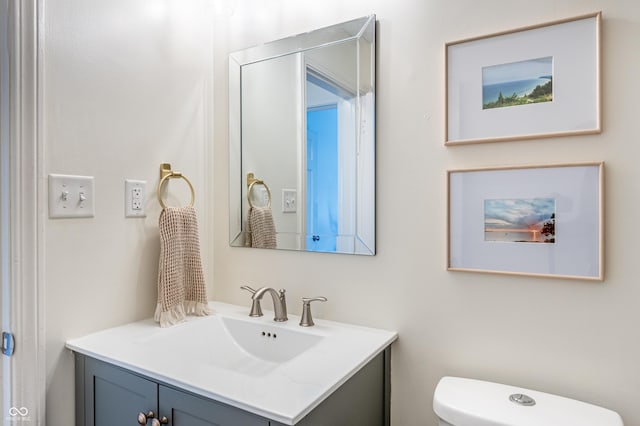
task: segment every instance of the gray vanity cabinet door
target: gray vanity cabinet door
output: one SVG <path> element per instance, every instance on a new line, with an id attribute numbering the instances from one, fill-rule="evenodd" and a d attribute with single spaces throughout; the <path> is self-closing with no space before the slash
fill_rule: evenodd
<path id="1" fill-rule="evenodd" d="M 148 413 L 149 411 L 158 412 L 157 399 L 157 384 L 141 377 L 124 371 L 118 368 L 102 362 L 87 358 L 86 362 L 85 379 L 85 400 L 87 404 L 85 414 L 85 426 L 138 425 L 138 415 L 142 412 Z"/>
<path id="2" fill-rule="evenodd" d="M 160 416 L 166 416 L 169 420 L 169 424 L 174 426 L 269 426 L 269 421 L 265 419 L 229 406 L 221 404 L 211 400 L 206 400 L 196 396 L 161 385 L 159 388 L 159 406 L 161 407 Z"/>

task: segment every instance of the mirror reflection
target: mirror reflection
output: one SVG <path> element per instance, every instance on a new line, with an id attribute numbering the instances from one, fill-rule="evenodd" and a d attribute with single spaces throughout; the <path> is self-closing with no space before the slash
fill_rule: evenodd
<path id="1" fill-rule="evenodd" d="M 230 55 L 230 225 L 230 245 L 238 246 L 374 255 L 375 251 L 375 137 L 374 133 L 375 53 L 375 16 L 369 16 L 241 51 Z"/>

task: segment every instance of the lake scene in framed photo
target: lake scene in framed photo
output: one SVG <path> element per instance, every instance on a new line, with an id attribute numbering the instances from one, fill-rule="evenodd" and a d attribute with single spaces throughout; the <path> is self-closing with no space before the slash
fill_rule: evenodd
<path id="1" fill-rule="evenodd" d="M 603 174 L 604 162 L 573 163 L 473 168 L 448 171 L 447 271 L 477 272 L 603 281 L 604 276 L 603 222 L 604 206 Z"/>
<path id="2" fill-rule="evenodd" d="M 549 102 L 553 101 L 553 56 L 546 57 L 484 67 L 482 69 L 482 87 L 483 109 L 490 109 L 532 104 L 536 103 Z"/>
<path id="3" fill-rule="evenodd" d="M 554 198 L 539 198 L 537 199 L 490 199 L 484 200 L 484 235 L 485 241 L 519 243 L 555 243 L 556 204 Z"/>

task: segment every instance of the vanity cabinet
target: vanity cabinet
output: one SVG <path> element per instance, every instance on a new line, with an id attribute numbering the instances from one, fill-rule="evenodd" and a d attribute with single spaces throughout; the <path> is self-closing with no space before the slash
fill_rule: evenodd
<path id="1" fill-rule="evenodd" d="M 138 416 L 152 411 L 158 420 L 166 416 L 166 424 L 175 426 L 284 426 L 283 424 L 192 393 L 114 365 L 80 354 L 76 352 L 76 426 L 138 425 Z M 390 347 L 372 360 L 295 425 L 300 426 L 388 426 L 390 422 L 389 408 L 390 394 L 389 370 L 390 366 Z M 159 424 L 151 419 L 145 425 Z"/>
<path id="2" fill-rule="evenodd" d="M 76 359 L 76 426 L 85 426 L 139 425 L 138 418 L 141 413 L 145 415 L 151 411 L 159 421 L 164 415 L 169 421 L 165 424 L 176 426 L 270 426 L 269 420 L 238 409 L 173 388 L 107 363 L 91 358 L 78 355 Z M 153 420 L 149 417 L 147 425 L 152 425 Z"/>

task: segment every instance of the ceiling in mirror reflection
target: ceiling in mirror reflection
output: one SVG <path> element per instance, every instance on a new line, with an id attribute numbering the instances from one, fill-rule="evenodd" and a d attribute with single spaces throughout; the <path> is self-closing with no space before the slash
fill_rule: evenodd
<path id="1" fill-rule="evenodd" d="M 230 54 L 230 92 L 230 244 L 234 246 L 263 247 L 255 244 L 270 232 L 275 232 L 275 248 L 282 249 L 371 255 L 375 254 L 375 137 L 374 133 L 375 53 L 375 16 L 369 16 Z M 249 186 L 247 177 L 251 172 L 262 184 Z"/>

